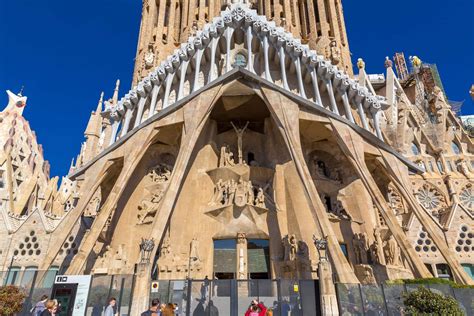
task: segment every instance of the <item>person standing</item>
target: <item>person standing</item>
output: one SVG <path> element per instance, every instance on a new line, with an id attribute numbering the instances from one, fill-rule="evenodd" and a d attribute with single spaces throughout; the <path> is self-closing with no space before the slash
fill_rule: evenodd
<path id="1" fill-rule="evenodd" d="M 116 303 L 116 299 L 113 297 L 109 299 L 109 304 L 105 310 L 104 315 L 105 316 L 115 316 L 115 310 L 114 310 Z"/>
<path id="2" fill-rule="evenodd" d="M 58 307 L 57 303 L 53 300 L 47 300 L 45 304 L 45 309 L 41 312 L 40 316 L 52 316 L 56 315 Z"/>
<path id="3" fill-rule="evenodd" d="M 160 306 L 160 302 L 159 299 L 153 299 L 151 303 L 151 305 L 149 309 L 141 314 L 141 316 L 161 316 Z"/>
<path id="4" fill-rule="evenodd" d="M 32 312 L 32 316 L 40 316 L 42 312 L 46 309 L 45 305 L 48 299 L 48 296 L 46 295 L 41 296 L 40 302 L 39 300 L 32 309 L 31 312 Z"/>

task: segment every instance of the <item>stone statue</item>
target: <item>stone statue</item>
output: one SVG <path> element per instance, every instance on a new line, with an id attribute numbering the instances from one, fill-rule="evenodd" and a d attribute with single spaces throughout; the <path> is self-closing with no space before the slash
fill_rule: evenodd
<path id="1" fill-rule="evenodd" d="M 333 65 L 338 65 L 341 61 L 341 52 L 336 40 L 331 40 L 330 45 L 330 58 L 332 62 Z"/>
<path id="2" fill-rule="evenodd" d="M 387 55 L 385 58 L 385 60 L 384 64 L 385 68 L 392 68 L 393 64 L 393 63 Z"/>
<path id="3" fill-rule="evenodd" d="M 163 241 L 160 251 L 160 258 L 166 258 L 171 252 L 171 248 L 170 239 L 168 235 L 167 235 Z"/>
<path id="4" fill-rule="evenodd" d="M 262 208 L 264 208 L 266 207 L 265 202 L 265 197 L 264 190 L 260 187 L 258 190 L 258 192 L 255 201 L 255 206 Z"/>
<path id="5" fill-rule="evenodd" d="M 150 170 L 148 174 L 154 183 L 164 183 L 168 181 L 170 179 L 171 175 L 171 168 L 163 164 L 160 164 Z"/>
<path id="6" fill-rule="evenodd" d="M 162 190 L 158 190 L 158 191 L 153 193 L 151 199 L 143 199 L 138 206 L 138 211 L 139 211 L 137 215 L 138 219 L 137 223 L 138 225 L 145 224 L 145 220 L 149 217 L 154 217 L 158 209 L 158 205 L 164 195 L 164 191 Z"/>
<path id="7" fill-rule="evenodd" d="M 190 256 L 192 260 L 198 260 L 200 259 L 199 252 L 199 240 L 198 242 L 197 238 L 193 238 L 190 244 Z"/>
<path id="8" fill-rule="evenodd" d="M 228 194 L 228 203 L 232 204 L 233 202 L 234 204 L 235 195 L 237 188 L 237 184 L 235 180 L 231 179 L 229 182 L 227 194 Z"/>
<path id="9" fill-rule="evenodd" d="M 237 135 L 238 151 L 238 164 L 242 164 L 244 163 L 243 158 L 243 144 L 242 142 L 243 138 L 243 134 L 247 128 L 249 124 L 248 120 L 246 124 L 243 128 L 237 128 L 232 121 L 231 124 L 233 127 Z"/>
<path id="10" fill-rule="evenodd" d="M 305 259 L 308 259 L 309 257 L 309 250 L 308 246 L 304 241 L 300 240 L 299 242 L 298 240 L 298 257 Z"/>
<path id="11" fill-rule="evenodd" d="M 219 165 L 219 167 L 234 166 L 235 164 L 233 156 L 233 154 L 230 150 L 230 147 L 227 145 L 225 145 L 221 147 Z"/>
<path id="12" fill-rule="evenodd" d="M 355 259 L 356 263 L 361 264 L 362 262 L 361 253 L 362 251 L 360 243 L 360 239 L 358 234 L 354 234 L 352 241 L 353 249 L 354 249 Z"/>
<path id="13" fill-rule="evenodd" d="M 400 250 L 396 241 L 392 234 L 387 241 L 387 265 L 398 266 L 400 265 Z"/>
<path id="14" fill-rule="evenodd" d="M 222 204 L 222 203 L 224 199 L 224 195 L 225 187 L 224 183 L 222 179 L 219 179 L 215 186 L 214 190 L 214 194 L 210 204 L 213 205 L 218 204 Z"/>
<path id="15" fill-rule="evenodd" d="M 237 243 L 240 244 L 245 244 L 246 242 L 246 234 L 242 232 L 238 233 L 237 234 Z"/>
<path id="16" fill-rule="evenodd" d="M 297 250 L 298 250 L 296 237 L 293 233 L 292 235 L 287 235 L 283 240 L 283 245 L 285 250 L 284 261 L 294 261 L 296 258 Z"/>
<path id="17" fill-rule="evenodd" d="M 249 181 L 247 183 L 247 204 L 252 205 L 254 205 L 255 196 L 252 183 L 253 182 Z"/>
<path id="18" fill-rule="evenodd" d="M 362 58 L 358 58 L 357 63 L 358 70 L 359 69 L 365 69 L 365 63 Z"/>
<path id="19" fill-rule="evenodd" d="M 333 206 L 332 213 L 338 217 L 339 218 L 348 220 L 352 220 L 351 216 L 350 216 L 344 208 L 341 201 L 337 200 L 334 204 Z"/>
<path id="20" fill-rule="evenodd" d="M 471 174 L 466 164 L 466 161 L 464 160 L 460 160 L 458 164 L 458 170 L 465 176 L 469 178 Z"/>
<path id="21" fill-rule="evenodd" d="M 144 57 L 145 65 L 146 68 L 150 68 L 153 67 L 155 59 L 155 55 L 151 47 L 150 47 L 148 51 L 145 55 Z"/>
<path id="22" fill-rule="evenodd" d="M 385 265 L 385 259 L 383 249 L 383 244 L 381 236 L 380 229 L 375 227 L 374 232 L 374 237 L 375 239 L 373 244 L 371 247 L 372 258 L 374 262 L 378 263 L 382 265 Z"/>

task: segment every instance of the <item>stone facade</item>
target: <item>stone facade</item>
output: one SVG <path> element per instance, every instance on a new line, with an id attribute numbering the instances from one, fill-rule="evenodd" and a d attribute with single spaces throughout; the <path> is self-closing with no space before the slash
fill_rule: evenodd
<path id="1" fill-rule="evenodd" d="M 137 53 L 133 79 L 133 84 L 137 84 L 165 59 L 177 49 L 191 37 L 195 36 L 202 30 L 204 26 L 220 16 L 222 10 L 228 10 L 235 1 L 227 0 L 193 1 L 187 0 L 182 1 L 174 0 L 144 0 Z M 352 66 L 341 0 L 315 0 L 307 1 L 285 0 L 276 1 L 272 0 L 263 1 L 250 0 L 243 1 L 275 26 L 285 30 L 313 49 L 349 74 L 352 75 Z"/>
<path id="2" fill-rule="evenodd" d="M 145 1 L 138 55 L 151 34 L 168 34 L 167 41 L 178 33 L 179 50 L 168 56 L 157 56 L 150 69 L 135 76 L 138 85 L 119 100 L 117 86 L 112 98 L 104 102 L 103 95 L 86 128 L 86 140 L 62 187 L 41 204 L 25 207 L 16 206 L 15 201 L 32 199 L 33 192 L 47 191 L 52 182 L 43 168 L 37 190 L 23 191 L 21 186 L 2 191 L 2 213 L 7 223 L 18 221 L 16 228 L 0 227 L 4 270 L 8 267 L 11 256 L 31 247 L 41 252 L 35 257 L 19 257 L 11 262 L 14 267 L 36 266 L 40 269 L 60 268 L 70 274 L 92 273 L 101 274 L 136 273 L 134 310 L 141 310 L 146 305 L 151 278 L 174 279 L 211 277 L 245 279 L 251 277 L 320 279 L 323 301 L 332 306 L 334 301 L 333 275 L 342 283 L 373 283 L 391 279 L 449 275 L 459 283 L 470 284 L 474 282 L 466 271 L 473 269 L 474 217 L 473 181 L 474 161 L 472 140 L 463 129 L 439 88 L 425 89 L 416 78 L 413 85 L 400 83 L 387 59 L 385 80 L 374 83 L 366 73 L 364 61 L 359 60 L 357 77 L 351 77 L 329 60 L 298 39 L 304 27 L 281 29 L 275 17 L 261 16 L 268 2 L 226 4 L 224 11 L 207 16 L 205 5 L 193 8 L 200 23 L 211 19 L 209 24 L 197 24 L 195 33 L 189 34 L 195 17 L 189 18 L 177 31 L 166 29 L 156 5 L 168 5 L 171 1 Z M 18 130 L 35 153 L 41 152 L 35 142 L 27 141 L 31 132 L 13 100 L 2 114 L 2 137 L 13 137 Z M 4 146 L 2 169 L 5 175 L 15 155 Z M 314 1 L 334 5 L 341 11 L 340 1 Z M 23 166 L 24 172 L 35 173 L 35 168 Z M 157 32 L 151 22 L 157 20 L 161 29 Z M 169 14 L 165 21 L 182 21 Z M 414 59 L 415 70 L 421 62 Z"/>

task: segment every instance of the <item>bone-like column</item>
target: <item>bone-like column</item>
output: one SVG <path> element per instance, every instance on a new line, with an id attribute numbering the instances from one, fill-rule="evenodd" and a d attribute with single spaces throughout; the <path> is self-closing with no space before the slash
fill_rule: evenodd
<path id="1" fill-rule="evenodd" d="M 315 98 L 315 100 L 317 105 L 323 107 L 322 101 L 319 89 L 319 85 L 317 76 L 317 72 L 315 68 L 313 67 L 312 66 L 310 71 Z"/>
<path id="2" fill-rule="evenodd" d="M 368 124 L 366 117 L 366 115 L 362 105 L 362 103 L 361 101 L 357 101 L 357 107 L 358 113 L 362 123 L 364 129 L 368 130 L 368 131 L 370 130 Z"/>
<path id="3" fill-rule="evenodd" d="M 153 86 L 152 92 L 152 96 L 150 104 L 150 110 L 149 108 L 148 118 L 152 117 L 154 115 L 156 107 L 158 94 L 160 89 L 161 85 L 157 84 Z"/>
<path id="4" fill-rule="evenodd" d="M 253 61 L 252 42 L 252 37 L 253 39 L 252 32 L 252 27 L 250 24 L 247 28 L 246 33 L 246 42 L 248 55 L 247 62 L 247 70 L 248 70 L 253 73 L 255 73 L 253 66 Z"/>
<path id="5" fill-rule="evenodd" d="M 174 72 L 168 74 L 166 80 L 166 87 L 164 95 L 163 105 L 163 109 L 165 109 L 169 104 L 169 97 L 175 73 Z"/>
<path id="6" fill-rule="evenodd" d="M 134 128 L 138 127 L 138 126 L 142 121 L 142 117 L 145 104 L 147 100 L 147 96 L 143 96 L 145 97 L 141 97 L 137 108 L 137 114 L 135 119 Z"/>
<path id="7" fill-rule="evenodd" d="M 269 49 L 268 36 L 266 35 L 264 35 L 263 40 L 264 59 L 265 75 L 265 79 L 271 82 L 273 82 L 270 71 L 269 58 Z"/>
<path id="8" fill-rule="evenodd" d="M 380 115 L 380 111 L 375 109 L 371 110 L 371 111 L 373 119 L 376 136 L 381 140 L 383 140 L 382 131 L 381 133 L 380 125 L 380 121 L 379 117 Z"/>
<path id="9" fill-rule="evenodd" d="M 326 86 L 330 101 L 332 112 L 338 115 L 340 115 L 339 112 L 335 98 L 333 86 L 332 82 L 330 79 L 326 79 L 325 82 Z"/>
<path id="10" fill-rule="evenodd" d="M 283 87 L 287 90 L 290 90 L 289 87 L 287 80 L 286 72 L 285 57 L 285 52 L 284 45 L 283 43 L 279 43 L 279 53 L 280 67 L 281 75 L 283 83 Z"/>
<path id="11" fill-rule="evenodd" d="M 298 85 L 299 89 L 299 93 L 301 97 L 306 98 L 305 89 L 304 91 L 304 86 L 301 69 L 301 61 L 299 56 L 298 56 L 296 57 L 295 58 L 295 64 L 297 75 Z"/>
<path id="12" fill-rule="evenodd" d="M 130 122 L 133 116 L 133 112 L 135 112 L 131 109 L 127 108 L 125 115 L 124 121 L 121 132 L 120 136 L 121 138 L 124 137 L 129 130 Z"/>
<path id="13" fill-rule="evenodd" d="M 226 72 L 228 72 L 232 69 L 230 52 L 231 50 L 231 45 L 232 35 L 234 31 L 234 28 L 230 26 L 229 25 L 225 31 L 226 43 Z"/>
<path id="14" fill-rule="evenodd" d="M 192 92 L 196 91 L 200 88 L 199 85 L 199 74 L 201 65 L 201 61 L 204 50 L 203 48 L 198 48 L 198 49 L 195 55 L 195 63 L 196 67 L 194 71 L 194 80 Z"/>
<path id="15" fill-rule="evenodd" d="M 120 122 L 119 120 L 114 120 L 114 121 L 112 125 L 112 131 L 109 143 L 109 146 L 115 143 Z"/>
<path id="16" fill-rule="evenodd" d="M 187 68 L 189 64 L 189 60 L 183 60 L 180 69 L 180 81 L 178 91 L 178 95 L 177 100 L 179 100 L 183 98 L 184 96 L 184 88 L 186 76 Z"/>
<path id="17" fill-rule="evenodd" d="M 216 72 L 217 74 L 216 68 L 217 68 L 215 56 L 218 42 L 218 38 L 216 37 L 212 37 L 210 45 L 211 47 L 211 52 L 210 67 L 208 77 L 208 82 L 212 82 L 215 78 L 216 80 Z"/>
<path id="18" fill-rule="evenodd" d="M 348 92 L 344 91 L 341 96 L 343 101 L 346 118 L 352 122 L 353 123 L 355 123 L 351 110 L 351 107 L 348 98 L 347 93 Z"/>

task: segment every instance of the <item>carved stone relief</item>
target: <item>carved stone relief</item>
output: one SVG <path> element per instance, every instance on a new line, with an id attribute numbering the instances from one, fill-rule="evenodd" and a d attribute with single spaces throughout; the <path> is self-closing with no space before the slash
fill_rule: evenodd
<path id="1" fill-rule="evenodd" d="M 240 207 L 247 205 L 258 206 L 256 207 L 266 208 L 265 201 L 265 192 L 264 188 L 258 186 L 254 186 L 251 181 L 246 181 L 240 178 L 238 182 L 232 179 L 225 181 L 220 179 L 215 183 L 214 193 L 208 205 L 215 206 L 225 206 L 234 204 Z"/>

